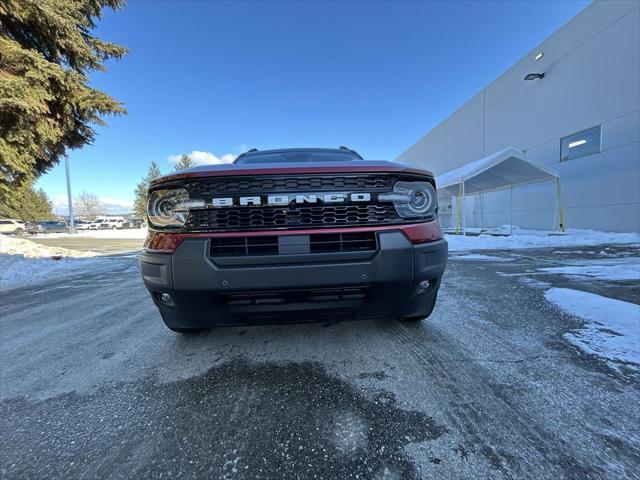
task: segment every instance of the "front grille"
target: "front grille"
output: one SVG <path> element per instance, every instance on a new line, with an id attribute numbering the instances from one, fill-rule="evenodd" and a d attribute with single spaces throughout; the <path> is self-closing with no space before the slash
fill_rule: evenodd
<path id="1" fill-rule="evenodd" d="M 373 204 L 355 204 L 335 206 L 316 205 L 311 206 L 269 207 L 244 207 L 192 210 L 184 228 L 195 231 L 240 231 L 259 230 L 277 228 L 350 226 L 379 225 L 402 223 L 402 219 L 397 214 L 392 204 Z"/>
<path id="2" fill-rule="evenodd" d="M 224 195 L 239 195 L 272 193 L 325 191 L 325 192 L 348 191 L 391 191 L 398 178 L 394 175 L 378 175 L 316 175 L 294 176 L 267 176 L 245 177 L 210 178 L 189 181 L 180 185 L 189 192 L 191 198 L 200 198 Z"/>
<path id="3" fill-rule="evenodd" d="M 358 232 L 353 233 L 321 234 L 303 235 L 240 237 L 220 237 L 211 239 L 210 256 L 217 257 L 261 256 L 268 255 L 284 255 L 294 253 L 302 253 L 306 254 L 375 251 L 377 247 L 375 232 Z"/>
<path id="4" fill-rule="evenodd" d="M 377 202 L 378 194 L 392 192 L 396 182 L 400 180 L 425 180 L 423 176 L 400 173 L 355 174 L 267 175 L 200 178 L 173 181 L 162 184 L 162 188 L 180 187 L 187 190 L 191 199 L 204 200 L 207 208 L 192 209 L 182 230 L 198 232 L 239 232 L 280 229 L 310 229 L 326 227 L 382 226 L 410 223 L 398 215 L 392 202 Z M 268 205 L 266 200 L 269 195 L 288 195 L 299 194 L 343 193 L 346 201 L 340 202 L 297 203 L 293 201 L 285 205 Z M 240 206 L 240 197 L 260 197 L 258 205 Z M 214 199 L 229 199 L 234 206 L 213 206 Z M 355 200 L 350 196 L 359 193 L 370 193 L 370 201 Z"/>
<path id="5" fill-rule="evenodd" d="M 315 303 L 349 301 L 361 302 L 365 300 L 369 292 L 369 287 L 346 287 L 344 288 L 329 288 L 281 291 L 270 291 L 224 294 L 223 298 L 228 305 L 238 307 L 254 305 L 274 305 L 307 303 Z"/>

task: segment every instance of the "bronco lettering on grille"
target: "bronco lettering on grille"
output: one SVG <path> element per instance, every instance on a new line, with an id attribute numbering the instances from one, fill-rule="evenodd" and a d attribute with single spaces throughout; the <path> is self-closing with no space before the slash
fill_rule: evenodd
<path id="1" fill-rule="evenodd" d="M 292 203 L 297 204 L 312 203 L 310 204 L 324 203 L 363 202 L 367 202 L 371 201 L 371 193 L 301 193 L 296 195 L 283 194 L 263 195 L 259 196 L 233 197 L 212 198 L 210 202 L 205 206 L 218 208 L 223 207 L 250 206 L 259 206 L 263 205 L 274 206 L 279 206 L 288 205 Z"/>

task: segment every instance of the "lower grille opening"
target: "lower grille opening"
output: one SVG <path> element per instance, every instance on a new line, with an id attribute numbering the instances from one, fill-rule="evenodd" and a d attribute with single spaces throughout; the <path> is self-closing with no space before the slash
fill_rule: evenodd
<path id="1" fill-rule="evenodd" d="M 260 236 L 258 237 L 240 237 L 218 238 L 212 238 L 211 245 L 211 256 L 222 257 L 247 256 L 270 255 L 278 255 L 278 238 L 275 236 Z"/>
<path id="2" fill-rule="evenodd" d="M 310 253 L 352 252 L 357 251 L 369 251 L 376 250 L 376 238 L 375 233 L 367 232 L 359 233 L 318 234 L 310 235 Z"/>
<path id="3" fill-rule="evenodd" d="M 272 291 L 237 293 L 231 293 L 222 295 L 226 303 L 230 306 L 247 306 L 254 305 L 258 306 L 273 305 L 281 305 L 299 303 L 315 303 L 349 301 L 365 301 L 369 292 L 369 287 L 346 287 L 342 288 L 310 289 L 300 290 Z"/>
<path id="4" fill-rule="evenodd" d="M 288 236 L 285 248 L 283 240 L 285 236 L 266 236 L 220 237 L 211 239 L 210 256 L 215 257 L 231 257 L 277 255 L 284 255 L 292 253 L 307 253 L 311 254 L 349 252 L 375 251 L 377 247 L 376 236 L 375 232 L 356 232 L 352 233 L 320 234 Z"/>

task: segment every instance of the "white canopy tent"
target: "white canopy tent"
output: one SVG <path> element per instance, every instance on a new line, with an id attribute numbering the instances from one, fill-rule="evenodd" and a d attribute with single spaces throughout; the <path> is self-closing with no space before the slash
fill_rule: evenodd
<path id="1" fill-rule="evenodd" d="M 456 231 L 466 233 L 464 206 L 464 200 L 466 195 L 482 194 L 486 192 L 528 183 L 552 180 L 556 181 L 556 205 L 554 223 L 554 229 L 556 224 L 556 219 L 559 219 L 559 230 L 564 231 L 564 221 L 560 198 L 560 178 L 558 173 L 547 167 L 530 160 L 519 150 L 509 147 L 494 154 L 472 162 L 436 177 L 439 195 L 456 197 Z"/>

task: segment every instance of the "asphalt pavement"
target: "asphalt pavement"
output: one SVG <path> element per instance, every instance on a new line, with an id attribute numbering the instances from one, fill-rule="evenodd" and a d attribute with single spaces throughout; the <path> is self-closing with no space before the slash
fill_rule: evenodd
<path id="1" fill-rule="evenodd" d="M 104 269 L 4 293 L 0 308 L 0 410 L 2 429 L 0 440 L 0 475 L 3 479 L 182 478 L 360 478 L 367 479 L 426 478 L 449 479 L 539 478 L 561 479 L 640 478 L 640 381 L 636 369 L 613 369 L 601 359 L 583 353 L 565 341 L 562 334 L 580 325 L 580 320 L 560 312 L 543 298 L 549 285 L 581 289 L 640 303 L 638 282 L 576 282 L 560 275 L 530 276 L 537 268 L 579 257 L 570 250 L 552 249 L 490 253 L 482 260 L 452 255 L 433 316 L 422 323 L 400 323 L 395 320 L 228 328 L 216 328 L 202 335 L 178 336 L 165 328 L 140 279 L 135 255 L 114 255 Z M 628 247 L 611 247 L 612 254 L 626 255 Z M 581 251 L 580 256 L 595 255 L 600 248 Z"/>

